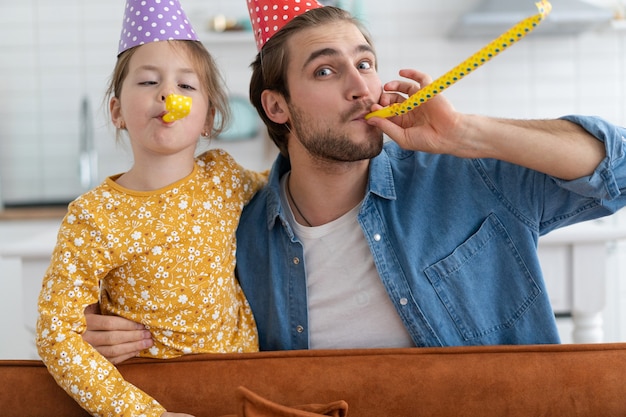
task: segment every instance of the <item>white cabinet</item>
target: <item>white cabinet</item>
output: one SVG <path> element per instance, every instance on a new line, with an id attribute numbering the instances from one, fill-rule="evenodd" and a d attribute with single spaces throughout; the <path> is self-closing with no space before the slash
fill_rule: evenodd
<path id="1" fill-rule="evenodd" d="M 21 279 L 22 273 L 21 262 L 19 258 L 13 257 L 0 257 L 0 326 L 2 337 L 0 344 L 0 359 L 9 358 L 25 358 L 31 356 L 30 347 L 28 341 L 30 337 L 24 325 L 25 321 L 21 303 L 14 301 L 23 299 L 23 288 Z"/>
<path id="2" fill-rule="evenodd" d="M 37 314 L 37 300 L 43 276 L 49 264 L 50 256 L 56 240 L 56 236 L 61 220 L 38 220 L 0 221 L 0 332 L 3 336 L 0 342 L 0 359 L 37 359 L 38 357 L 34 343 Z"/>
<path id="3" fill-rule="evenodd" d="M 585 343 L 602 342 L 606 341 L 604 330 L 605 326 L 604 319 L 619 320 L 619 317 L 605 317 L 603 313 L 609 304 L 620 304 L 619 294 L 610 294 L 607 299 L 607 285 L 610 280 L 608 262 L 611 254 L 610 247 L 615 246 L 616 242 L 626 239 L 626 227 L 617 227 L 609 222 L 595 221 L 579 224 L 558 230 L 539 239 L 539 254 L 552 304 L 556 313 L 570 313 L 571 317 L 568 334 L 561 334 L 563 342 Z M 621 322 L 618 327 L 624 326 Z"/>

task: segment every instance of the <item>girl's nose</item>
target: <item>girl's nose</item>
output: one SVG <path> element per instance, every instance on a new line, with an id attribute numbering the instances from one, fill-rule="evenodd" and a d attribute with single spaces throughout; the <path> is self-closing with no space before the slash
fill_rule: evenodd
<path id="1" fill-rule="evenodd" d="M 160 92 L 160 100 L 163 102 L 165 102 L 168 96 L 172 94 L 174 94 L 175 90 L 171 85 L 166 86 L 166 85 L 161 86 L 163 87 Z"/>

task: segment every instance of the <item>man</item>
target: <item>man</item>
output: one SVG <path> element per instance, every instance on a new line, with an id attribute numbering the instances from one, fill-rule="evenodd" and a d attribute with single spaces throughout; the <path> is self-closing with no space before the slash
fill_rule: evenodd
<path id="1" fill-rule="evenodd" d="M 626 163 L 623 157 L 626 131 L 596 118 L 573 116 L 558 120 L 534 121 L 503 120 L 459 113 L 440 95 L 408 114 L 391 119 L 363 118 L 371 111 L 401 100 L 431 82 L 428 76 L 412 69 L 399 72 L 406 79 L 382 85 L 376 71 L 376 56 L 370 38 L 356 20 L 338 9 L 314 4 L 313 9 L 275 27 L 273 17 L 261 15 L 274 9 L 248 1 L 260 51 L 252 66 L 251 99 L 268 128 L 268 132 L 281 151 L 273 167 L 269 183 L 244 210 L 238 230 L 238 277 L 255 315 L 262 350 L 322 348 L 430 346 L 497 344 L 558 343 L 559 339 L 536 252 L 538 237 L 556 228 L 617 212 L 626 202 L 620 190 L 626 186 Z M 125 358 L 146 341 L 130 331 L 126 345 L 120 333 L 88 333 L 85 337 L 115 361 Z M 93 316 L 90 329 L 122 326 Z M 384 145 L 382 131 L 394 140 Z"/>

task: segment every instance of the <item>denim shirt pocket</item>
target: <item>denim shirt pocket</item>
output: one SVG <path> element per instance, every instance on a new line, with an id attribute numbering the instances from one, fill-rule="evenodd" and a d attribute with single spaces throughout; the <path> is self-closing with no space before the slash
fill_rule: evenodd
<path id="1" fill-rule="evenodd" d="M 469 341 L 512 327 L 540 294 L 541 290 L 523 261 L 521 256 L 506 230 L 495 214 L 490 214 L 477 231 L 453 251 L 449 256 L 426 268 L 425 272 L 430 282 L 464 340 Z"/>

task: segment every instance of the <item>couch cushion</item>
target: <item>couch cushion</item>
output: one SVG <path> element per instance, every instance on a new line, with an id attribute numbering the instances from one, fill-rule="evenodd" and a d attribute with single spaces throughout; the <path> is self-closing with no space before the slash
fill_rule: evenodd
<path id="1" fill-rule="evenodd" d="M 169 410 L 190 413 L 197 417 L 237 414 L 237 390 L 241 385 L 270 401 L 287 406 L 302 404 L 326 404 L 341 400 L 347 402 L 350 417 L 413 416 L 457 417 L 462 416 L 496 417 L 561 416 L 626 416 L 624 392 L 626 385 L 626 344 L 581 344 L 573 345 L 512 346 L 294 351 L 239 354 L 192 355 L 170 360 L 134 359 L 118 366 L 123 375 L 157 399 Z M 0 409 L 3 417 L 65 416 L 87 416 L 56 384 L 40 361 L 0 361 Z"/>

